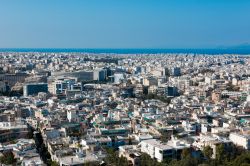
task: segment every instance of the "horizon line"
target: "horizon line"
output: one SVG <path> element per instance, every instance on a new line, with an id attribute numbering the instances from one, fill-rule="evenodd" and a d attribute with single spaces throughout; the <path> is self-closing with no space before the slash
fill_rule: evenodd
<path id="1" fill-rule="evenodd" d="M 189 50 L 204 50 L 221 49 L 235 49 L 235 50 L 239 49 L 243 50 L 242 49 L 250 50 L 250 45 L 249 48 L 240 47 L 236 46 L 231 46 L 233 47 L 196 47 L 198 48 L 194 47 L 172 48 L 152 48 L 148 47 L 134 48 L 112 48 L 104 47 L 106 48 L 96 47 L 90 48 L 78 47 L 80 48 L 74 47 L 0 47 L 0 49 L 75 49 L 73 50 L 82 49 L 90 50 L 88 49 L 105 50 L 138 50 Z"/>

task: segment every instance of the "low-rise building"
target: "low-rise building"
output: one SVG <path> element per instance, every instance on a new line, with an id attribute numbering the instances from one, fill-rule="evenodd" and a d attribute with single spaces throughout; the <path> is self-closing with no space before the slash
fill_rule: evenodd
<path id="1" fill-rule="evenodd" d="M 235 145 L 243 147 L 245 149 L 249 150 L 250 148 L 250 135 L 248 134 L 234 133 L 230 133 L 229 138 Z"/>

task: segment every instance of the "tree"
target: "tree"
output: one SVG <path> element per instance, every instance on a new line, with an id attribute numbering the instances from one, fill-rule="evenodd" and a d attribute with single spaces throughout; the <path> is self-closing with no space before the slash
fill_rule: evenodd
<path id="1" fill-rule="evenodd" d="M 51 166 L 59 166 L 59 165 L 56 161 L 52 161 L 48 164 Z"/>
<path id="2" fill-rule="evenodd" d="M 219 144 L 221 145 L 217 145 L 216 148 L 216 158 L 219 163 L 223 163 L 222 162 L 225 158 L 225 148 L 223 144 Z"/>
<path id="3" fill-rule="evenodd" d="M 100 166 L 100 163 L 98 162 L 87 162 L 83 165 L 86 166 Z"/>
<path id="4" fill-rule="evenodd" d="M 167 133 L 166 132 L 162 132 L 161 135 L 160 139 L 161 141 L 166 143 L 167 141 L 168 143 L 168 137 L 169 137 Z"/>
<path id="5" fill-rule="evenodd" d="M 210 160 L 213 154 L 213 150 L 210 146 L 206 146 L 205 148 L 204 146 L 203 153 L 204 157 L 209 160 Z"/>
<path id="6" fill-rule="evenodd" d="M 114 149 L 110 148 L 109 148 L 105 151 L 107 151 L 107 157 L 105 158 L 105 162 L 110 165 L 119 166 L 125 166 L 129 165 L 129 164 L 128 160 L 124 157 L 119 157 L 117 153 L 116 153 Z"/>
<path id="7" fill-rule="evenodd" d="M 189 148 L 186 148 L 182 150 L 181 158 L 183 159 L 189 157 L 187 156 L 191 156 L 191 153 Z"/>
<path id="8" fill-rule="evenodd" d="M 141 157 L 140 160 L 141 158 L 140 163 L 141 161 L 140 165 L 145 166 L 154 166 L 158 165 L 158 162 L 150 157 L 148 154 L 144 153 L 142 153 Z"/>
<path id="9" fill-rule="evenodd" d="M 82 146 L 79 142 L 77 145 L 78 148 L 82 148 Z"/>
<path id="10" fill-rule="evenodd" d="M 198 160 L 194 158 L 190 155 L 187 156 L 187 157 L 182 160 L 181 159 L 180 166 L 197 166 L 198 164 Z"/>
<path id="11" fill-rule="evenodd" d="M 171 98 L 168 98 L 164 96 L 160 96 L 156 94 L 150 93 L 141 97 L 143 98 L 141 99 L 145 100 L 152 99 L 156 99 L 168 104 L 171 102 Z"/>
<path id="12" fill-rule="evenodd" d="M 227 84 L 227 86 L 226 90 L 231 91 L 239 91 L 240 89 L 241 88 L 234 85 L 232 83 L 228 83 L 230 84 Z"/>
<path id="13" fill-rule="evenodd" d="M 117 107 L 118 103 L 116 102 L 111 102 L 106 105 L 108 105 L 110 109 L 115 109 Z"/>
<path id="14" fill-rule="evenodd" d="M 246 153 L 242 153 L 240 156 L 236 157 L 236 159 L 231 162 L 230 163 L 231 166 L 250 166 L 250 152 Z"/>
<path id="15" fill-rule="evenodd" d="M 0 157 L 0 161 L 2 164 L 11 165 L 15 165 L 13 164 L 17 161 L 16 160 L 14 157 L 13 153 L 9 151 L 8 152 L 4 152 L 3 154 L 4 155 Z"/>
<path id="16" fill-rule="evenodd" d="M 189 155 L 184 158 L 180 160 L 172 160 L 169 165 L 172 166 L 198 166 L 199 162 L 198 160 L 194 158 L 190 155 Z"/>

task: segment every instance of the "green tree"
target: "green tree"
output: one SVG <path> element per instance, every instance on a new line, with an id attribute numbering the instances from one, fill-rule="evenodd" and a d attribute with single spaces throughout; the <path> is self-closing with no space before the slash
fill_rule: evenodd
<path id="1" fill-rule="evenodd" d="M 232 166 L 250 166 L 250 152 L 246 153 L 243 153 L 231 162 L 230 163 L 229 165 Z"/>
<path id="2" fill-rule="evenodd" d="M 12 164 L 13 166 L 16 161 L 16 159 L 14 157 L 13 153 L 9 151 L 8 152 L 4 152 L 3 154 L 4 155 L 0 157 L 0 161 L 2 164 L 11 165 Z"/>
<path id="3" fill-rule="evenodd" d="M 165 143 L 168 142 L 168 137 L 167 133 L 163 132 L 161 135 L 160 140 Z"/>
<path id="4" fill-rule="evenodd" d="M 156 166 L 157 165 L 157 161 L 151 158 L 148 154 L 144 153 L 141 155 L 141 166 Z"/>
<path id="5" fill-rule="evenodd" d="M 188 155 L 185 159 L 181 160 L 180 166 L 198 166 L 198 160 L 194 158 L 190 155 Z"/>
<path id="6" fill-rule="evenodd" d="M 180 160 L 172 160 L 169 165 L 170 166 L 198 166 L 199 162 L 198 160 L 194 158 L 190 155 L 187 155 L 186 157 Z"/>
<path id="7" fill-rule="evenodd" d="M 213 154 L 213 150 L 210 146 L 206 146 L 205 148 L 204 146 L 203 153 L 204 157 L 209 160 L 210 160 Z"/>
<path id="8" fill-rule="evenodd" d="M 88 162 L 83 165 L 85 166 L 99 166 L 100 165 L 99 162 Z"/>
<path id="9" fill-rule="evenodd" d="M 59 165 L 56 161 L 52 161 L 48 164 L 51 166 L 59 166 Z"/>
<path id="10" fill-rule="evenodd" d="M 109 148 L 105 151 L 107 151 L 107 158 L 106 156 L 105 161 L 108 165 L 119 166 L 125 166 L 129 165 L 129 163 L 125 157 L 119 157 L 115 150 L 111 148 Z"/>
<path id="11" fill-rule="evenodd" d="M 222 163 L 225 158 L 225 152 L 226 154 L 225 148 L 223 144 L 219 144 L 221 145 L 217 145 L 216 148 L 216 160 L 220 163 Z"/>
<path id="12" fill-rule="evenodd" d="M 181 158 L 183 159 L 189 157 L 187 156 L 191 156 L 191 153 L 189 148 L 186 148 L 182 150 Z"/>

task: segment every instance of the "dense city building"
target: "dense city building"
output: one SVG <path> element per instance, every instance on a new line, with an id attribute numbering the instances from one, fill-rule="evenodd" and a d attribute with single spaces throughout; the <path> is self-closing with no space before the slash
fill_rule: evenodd
<path id="1" fill-rule="evenodd" d="M 96 163 L 100 164 L 109 163 L 110 155 L 113 154 L 117 161 L 124 160 L 130 165 L 145 165 L 144 161 L 160 163 L 179 161 L 183 160 L 185 154 L 200 161 L 216 160 L 220 152 L 224 152 L 239 148 L 243 151 L 249 151 L 250 145 L 250 57 L 246 55 L 220 55 L 186 54 L 107 54 L 73 53 L 35 53 L 31 52 L 13 53 L 1 52 L 0 57 L 1 70 L 0 83 L 0 158 L 9 153 L 13 154 L 17 163 L 24 165 L 49 165 L 53 162 L 62 165 L 72 166 Z M 209 156 L 204 152 L 209 149 Z"/>

